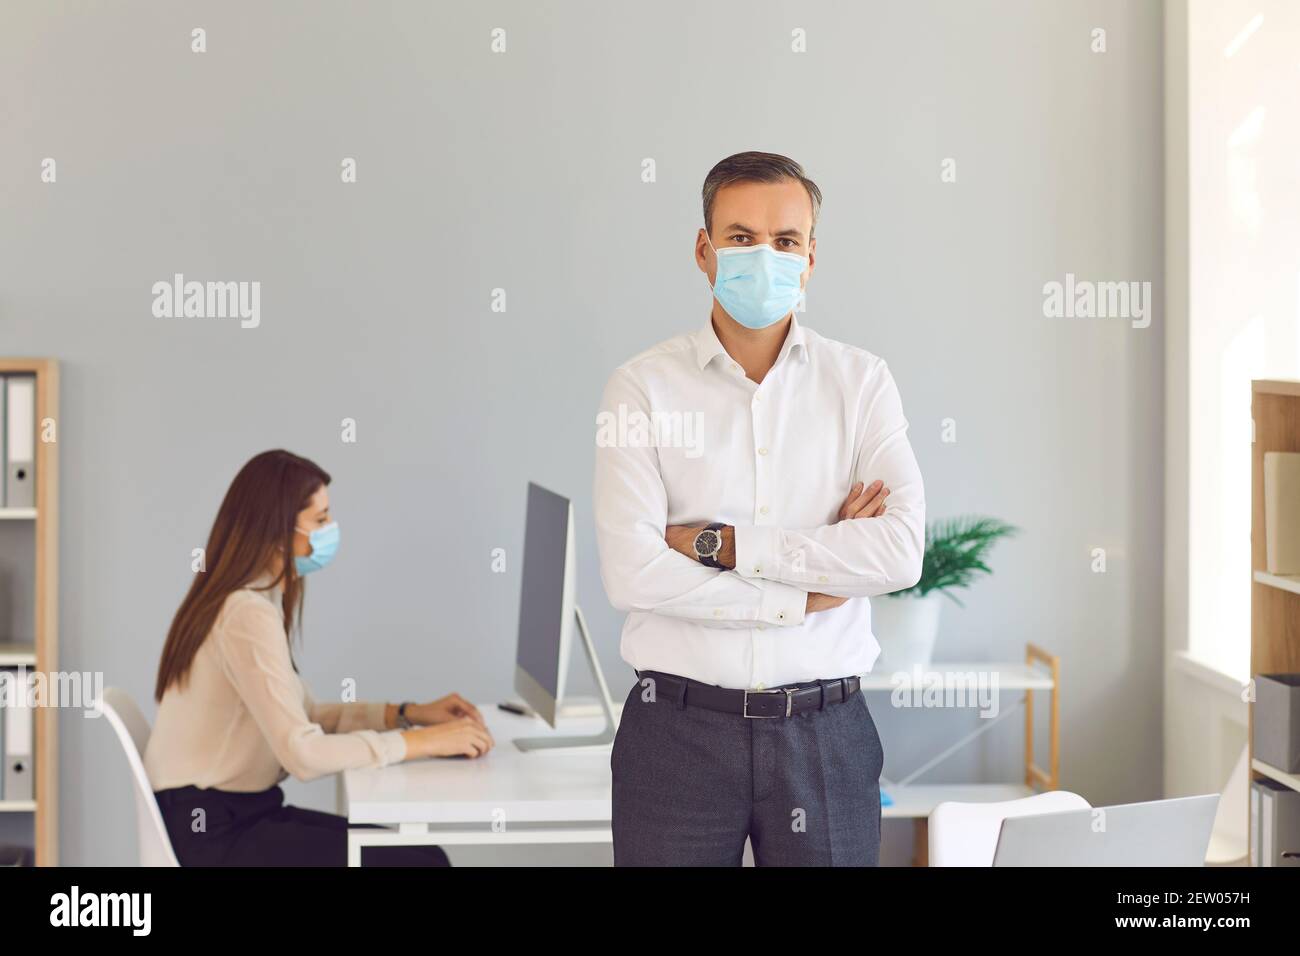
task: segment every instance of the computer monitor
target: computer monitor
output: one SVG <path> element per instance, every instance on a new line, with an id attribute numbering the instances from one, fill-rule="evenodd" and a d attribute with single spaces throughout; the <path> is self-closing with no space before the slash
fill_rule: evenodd
<path id="1" fill-rule="evenodd" d="M 575 563 L 573 509 L 569 500 L 534 483 L 528 483 L 527 509 L 516 659 L 515 688 L 529 706 L 551 726 L 555 725 L 567 675 L 575 614 Z"/>
<path id="2" fill-rule="evenodd" d="M 553 728 L 560 714 L 570 660 L 570 649 L 575 631 L 580 637 L 600 694 L 606 725 L 600 733 L 587 736 L 552 736 L 515 740 L 515 744 L 524 751 L 605 746 L 613 741 L 616 725 L 613 704 L 582 612 L 576 601 L 576 564 L 573 509 L 569 499 L 529 482 L 514 688 L 524 701 Z"/>

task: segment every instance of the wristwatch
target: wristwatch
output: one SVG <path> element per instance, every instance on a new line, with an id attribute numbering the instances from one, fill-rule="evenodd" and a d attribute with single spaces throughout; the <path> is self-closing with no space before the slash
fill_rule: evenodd
<path id="1" fill-rule="evenodd" d="M 406 710 L 413 702 L 404 702 L 398 707 L 397 716 L 397 723 L 399 728 L 405 730 L 413 729 L 415 725 L 406 715 Z"/>
<path id="2" fill-rule="evenodd" d="M 717 556 L 721 549 L 723 541 L 720 531 L 727 526 L 723 523 L 713 523 L 708 525 L 696 535 L 693 546 L 697 558 L 701 563 L 714 568 L 723 569 L 723 565 L 718 562 Z"/>

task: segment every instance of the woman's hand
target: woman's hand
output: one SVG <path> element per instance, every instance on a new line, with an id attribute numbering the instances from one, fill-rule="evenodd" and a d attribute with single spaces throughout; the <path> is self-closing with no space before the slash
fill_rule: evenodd
<path id="1" fill-rule="evenodd" d="M 412 722 L 419 725 L 435 725 L 463 718 L 469 718 L 484 726 L 484 721 L 478 709 L 457 693 L 452 693 L 438 700 L 423 704 L 413 705 L 407 708 L 407 715 Z"/>
<path id="2" fill-rule="evenodd" d="M 490 733 L 482 723 L 470 717 L 461 717 L 429 726 L 403 731 L 402 736 L 406 744 L 408 760 L 423 757 L 447 757 L 462 756 L 474 758 L 484 755 L 495 745 Z"/>

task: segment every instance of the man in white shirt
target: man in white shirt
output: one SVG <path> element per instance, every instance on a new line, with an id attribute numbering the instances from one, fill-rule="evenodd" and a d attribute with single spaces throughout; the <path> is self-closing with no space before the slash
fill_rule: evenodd
<path id="1" fill-rule="evenodd" d="M 598 419 L 594 506 L 604 586 L 614 607 L 628 612 L 620 650 L 640 678 L 627 697 L 612 756 L 614 850 L 617 865 L 739 865 L 747 837 L 758 865 L 876 865 L 880 830 L 879 778 L 884 753 L 858 683 L 880 653 L 871 629 L 870 597 L 910 587 L 920 576 L 924 539 L 924 492 L 897 389 L 884 361 L 867 351 L 824 338 L 798 322 L 793 312 L 814 267 L 820 192 L 796 162 L 775 154 L 748 152 L 718 162 L 703 184 L 704 228 L 698 231 L 694 257 L 714 292 L 711 315 L 704 327 L 661 343 L 620 366 L 607 383 Z"/>

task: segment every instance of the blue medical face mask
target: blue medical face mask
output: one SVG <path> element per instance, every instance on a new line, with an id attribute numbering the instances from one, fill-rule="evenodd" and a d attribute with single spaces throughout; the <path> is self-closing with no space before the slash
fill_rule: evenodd
<path id="1" fill-rule="evenodd" d="M 340 536 L 337 521 L 308 532 L 300 528 L 294 529 L 307 535 L 313 551 L 307 556 L 295 555 L 295 565 L 298 575 L 304 575 L 323 568 L 331 562 L 337 552 Z"/>
<path id="2" fill-rule="evenodd" d="M 714 248 L 706 232 L 706 240 L 715 253 L 717 269 L 712 289 L 714 295 L 729 315 L 739 323 L 751 329 L 762 329 L 780 321 L 796 307 L 801 294 L 801 277 L 808 264 L 807 257 L 777 251 L 767 244 Z"/>

